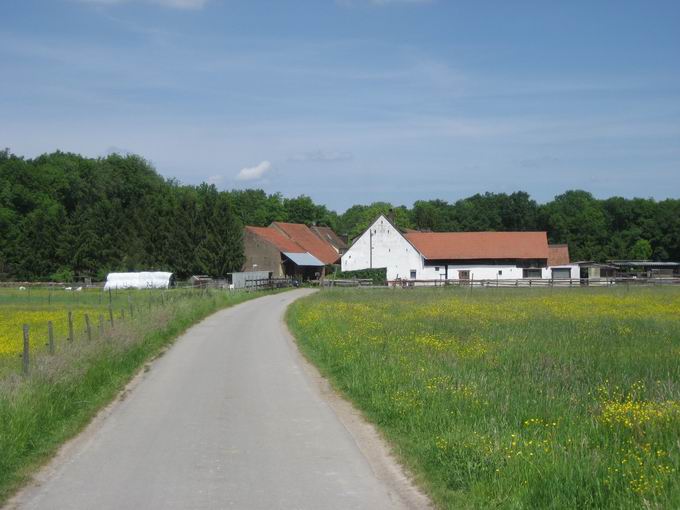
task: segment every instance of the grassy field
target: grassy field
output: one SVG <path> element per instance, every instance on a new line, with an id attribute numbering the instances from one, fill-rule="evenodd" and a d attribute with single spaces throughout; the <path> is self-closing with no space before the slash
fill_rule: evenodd
<path id="1" fill-rule="evenodd" d="M 23 345 L 22 326 L 28 324 L 31 340 L 31 350 L 40 352 L 46 350 L 48 336 L 48 321 L 52 321 L 55 342 L 57 350 L 68 339 L 68 312 L 72 314 L 75 341 L 80 341 L 86 338 L 85 314 L 90 317 L 92 334 L 97 335 L 99 315 L 104 319 L 107 330 L 111 328 L 109 307 L 113 316 L 114 326 L 137 313 L 139 318 L 175 301 L 189 298 L 193 299 L 203 297 L 204 293 L 192 289 L 180 290 L 123 290 L 104 292 L 98 289 L 91 289 L 78 292 L 43 288 L 20 290 L 16 288 L 0 288 L 0 375 L 21 365 L 18 357 L 22 351 Z"/>
<path id="2" fill-rule="evenodd" d="M 0 294 L 0 504 L 29 477 L 31 472 L 54 453 L 61 443 L 81 430 L 98 410 L 112 399 L 141 367 L 188 327 L 215 311 L 264 294 L 217 291 L 197 291 L 185 290 L 121 292 L 111 294 L 111 306 L 114 311 L 114 327 L 107 323 L 103 333 L 99 335 L 98 316 L 105 313 L 108 319 L 109 296 L 98 291 L 74 293 L 41 291 L 24 291 L 1 289 Z M 32 342 L 31 369 L 28 376 L 21 375 L 21 328 L 23 323 L 29 323 Z M 45 348 L 47 320 L 54 320 L 56 347 L 54 355 Z M 94 320 L 92 341 L 88 341 L 84 328 L 83 316 L 87 312 Z M 74 317 L 74 342 L 67 341 L 67 313 L 70 309 Z"/>
<path id="3" fill-rule="evenodd" d="M 307 357 L 380 428 L 397 453 L 441 508 L 680 508 L 680 288 L 655 289 L 565 289 L 561 290 L 483 289 L 351 290 L 325 291 L 296 302 L 288 312 L 288 323 Z"/>

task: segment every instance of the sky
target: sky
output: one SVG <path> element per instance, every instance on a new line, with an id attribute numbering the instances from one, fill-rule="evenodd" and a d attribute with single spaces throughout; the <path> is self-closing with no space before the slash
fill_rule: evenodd
<path id="1" fill-rule="evenodd" d="M 680 197 L 680 1 L 616 1 L 297 0 L 3 0 L 0 15 L 0 145 L 28 158 L 57 149 L 99 158 L 112 152 L 140 154 L 163 175 L 191 185 L 206 181 L 222 189 L 260 188 L 289 197 L 305 194 L 339 212 L 355 204 L 382 200 L 409 206 L 416 200 L 439 198 L 450 202 L 476 193 L 526 191 L 541 203 L 569 189 L 585 189 L 597 196 Z"/>

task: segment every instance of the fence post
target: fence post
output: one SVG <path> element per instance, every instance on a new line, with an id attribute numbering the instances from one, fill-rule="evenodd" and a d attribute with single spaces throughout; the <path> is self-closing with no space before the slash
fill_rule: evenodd
<path id="1" fill-rule="evenodd" d="M 86 327 L 86 331 L 88 339 L 88 341 L 91 341 L 92 339 L 91 330 L 91 326 L 89 316 L 88 314 L 85 314 L 84 318 L 85 318 Z"/>
<path id="2" fill-rule="evenodd" d="M 114 317 L 111 305 L 110 304 L 108 309 L 109 313 L 109 317 L 112 330 L 114 327 Z"/>
<path id="3" fill-rule="evenodd" d="M 26 323 L 23 326 L 23 345 L 22 368 L 23 374 L 26 375 L 29 373 L 29 327 Z"/>
<path id="4" fill-rule="evenodd" d="M 48 321 L 47 325 L 48 329 L 48 349 L 50 354 L 54 354 L 55 350 L 54 339 L 53 329 L 53 325 L 52 321 Z"/>
<path id="5" fill-rule="evenodd" d="M 132 320 L 134 317 L 134 313 L 132 301 L 129 292 L 128 295 L 128 305 L 130 313 L 130 319 Z"/>
<path id="6" fill-rule="evenodd" d="M 68 320 L 69 336 L 68 340 L 71 342 L 75 341 L 74 340 L 74 335 L 73 322 L 72 313 L 70 310 L 68 313 Z"/>
<path id="7" fill-rule="evenodd" d="M 98 327 L 100 339 L 104 334 L 104 318 L 103 314 L 99 314 L 98 319 Z"/>
<path id="8" fill-rule="evenodd" d="M 121 310 L 121 320 L 125 320 L 125 310 L 123 307 Z"/>

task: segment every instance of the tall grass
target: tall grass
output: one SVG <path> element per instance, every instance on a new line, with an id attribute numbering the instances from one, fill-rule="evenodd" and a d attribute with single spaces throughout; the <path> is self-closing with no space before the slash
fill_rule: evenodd
<path id="1" fill-rule="evenodd" d="M 441 508 L 680 508 L 680 289 L 640 289 L 621 291 L 607 289 L 521 290 L 484 289 L 360 290 L 325 291 L 292 304 L 287 319 L 303 351 L 382 431 Z"/>
<path id="2" fill-rule="evenodd" d="M 92 341 L 61 342 L 54 356 L 42 350 L 33 358 L 30 375 L 26 377 L 15 371 L 5 371 L 0 378 L 0 504 L 28 478 L 33 470 L 53 454 L 61 443 L 81 430 L 98 410 L 113 398 L 147 360 L 156 355 L 180 333 L 196 322 L 217 310 L 262 295 L 262 293 L 172 291 L 157 299 L 159 306 L 150 307 L 138 312 L 135 319 L 117 320 L 113 330 L 107 329 L 103 337 L 98 336 Z M 6 299 L 0 311 L 11 314 L 17 304 L 15 300 Z M 141 292 L 137 297 L 138 302 L 143 299 L 155 299 L 154 294 Z"/>

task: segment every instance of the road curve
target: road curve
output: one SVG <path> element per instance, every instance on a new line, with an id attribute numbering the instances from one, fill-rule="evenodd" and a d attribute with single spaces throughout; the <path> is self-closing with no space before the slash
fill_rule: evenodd
<path id="1" fill-rule="evenodd" d="M 281 318 L 289 303 L 310 291 L 300 290 L 259 298 L 219 312 L 190 329 L 164 355 L 148 366 L 117 402 L 105 410 L 78 438 L 66 445 L 59 455 L 36 475 L 36 482 L 19 493 L 7 506 L 13 509 L 164 509 L 395 509 L 415 505 L 404 499 L 401 489 L 374 465 L 329 404 L 290 339 Z"/>

